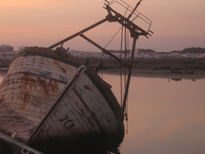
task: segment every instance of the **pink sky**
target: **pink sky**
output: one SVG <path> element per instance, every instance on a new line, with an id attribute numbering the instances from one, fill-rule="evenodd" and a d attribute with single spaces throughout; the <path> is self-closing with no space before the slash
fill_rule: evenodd
<path id="1" fill-rule="evenodd" d="M 1 24 L 0 33 L 0 44 L 9 44 L 17 48 L 21 46 L 44 46 L 46 47 L 61 39 L 74 33 L 88 26 L 105 17 L 106 11 L 102 8 L 104 1 L 100 0 L 46 0 L 0 0 L 0 26 Z M 148 40 L 143 38 L 139 39 L 137 46 L 139 48 L 150 48 L 161 51 L 181 49 L 188 47 L 205 47 L 205 0 L 172 0 L 168 1 L 162 0 L 144 0 L 138 11 L 141 11 L 153 21 L 153 25 L 152 30 L 156 33 Z M 105 24 L 105 25 L 97 28 L 88 35 L 103 46 L 110 38 L 113 34 L 116 28 L 120 27 L 120 25 L 111 26 L 110 24 Z M 95 49 L 80 39 L 77 39 L 66 45 L 74 49 L 96 50 Z M 112 48 L 118 48 L 118 43 L 114 41 L 111 45 Z M 129 4 L 135 5 L 137 1 L 127 0 Z"/>

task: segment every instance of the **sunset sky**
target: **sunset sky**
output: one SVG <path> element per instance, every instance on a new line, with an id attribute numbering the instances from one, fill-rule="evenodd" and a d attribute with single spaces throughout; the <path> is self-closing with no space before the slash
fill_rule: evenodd
<path id="1" fill-rule="evenodd" d="M 106 12 L 103 8 L 104 0 L 0 0 L 0 44 L 8 44 L 12 45 L 16 48 L 24 46 L 47 46 L 51 45 L 57 41 L 62 39 L 102 19 L 106 16 Z M 205 0 L 200 0 L 144 0 L 138 10 L 141 11 L 153 21 L 152 31 L 154 31 L 154 35 L 148 40 L 144 38 L 140 38 L 137 45 L 137 48 L 150 48 L 159 51 L 180 50 L 187 47 L 205 47 Z M 90 37 L 103 46 L 105 45 L 116 30 L 120 25 L 113 26 L 110 24 L 105 24 L 104 26 L 100 26 L 89 34 Z M 65 45 L 72 49 L 87 50 L 98 50 L 83 41 L 82 39 L 77 39 Z M 117 49 L 119 46 L 119 42 L 114 41 L 109 47 Z M 137 1 L 131 0 L 125 1 L 134 7 Z"/>

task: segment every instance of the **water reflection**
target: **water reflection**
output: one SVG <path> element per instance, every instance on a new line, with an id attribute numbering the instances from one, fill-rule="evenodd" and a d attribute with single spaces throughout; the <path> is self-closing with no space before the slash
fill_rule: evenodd
<path id="1" fill-rule="evenodd" d="M 204 154 L 205 152 L 205 106 L 205 97 L 204 93 L 205 89 L 205 80 L 197 80 L 195 83 L 190 80 L 182 80 L 180 83 L 172 80 L 155 78 L 133 77 L 131 83 L 129 97 L 129 132 L 126 136 L 122 145 L 120 148 L 121 154 L 186 154 Z M 102 77 L 113 86 L 113 91 L 118 99 L 120 98 L 120 80 L 118 75 L 105 75 Z M 0 83 L 2 79 L 0 75 Z"/>
<path id="2" fill-rule="evenodd" d="M 166 79 L 135 77 L 132 78 L 129 96 L 129 132 L 126 136 L 121 148 L 121 153 L 124 154 L 172 154 L 204 154 L 205 152 L 205 109 L 205 97 L 204 93 L 205 89 L 205 80 L 197 80 L 195 83 L 190 80 L 183 80 L 179 82 Z M 104 79 L 110 83 L 114 87 L 112 88 L 118 99 L 120 98 L 120 90 L 119 77 L 115 75 L 104 75 Z"/>

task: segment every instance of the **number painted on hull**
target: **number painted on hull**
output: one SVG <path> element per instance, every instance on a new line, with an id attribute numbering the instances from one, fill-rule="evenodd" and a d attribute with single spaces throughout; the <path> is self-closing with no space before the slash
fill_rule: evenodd
<path id="1" fill-rule="evenodd" d="M 74 126 L 75 126 L 74 122 L 70 119 L 69 119 L 68 115 L 66 115 L 62 118 L 58 120 L 63 124 L 63 126 L 68 129 L 69 129 L 73 127 Z"/>

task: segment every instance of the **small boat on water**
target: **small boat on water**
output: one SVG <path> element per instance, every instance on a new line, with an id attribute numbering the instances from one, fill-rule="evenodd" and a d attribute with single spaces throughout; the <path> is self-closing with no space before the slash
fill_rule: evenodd
<path id="1" fill-rule="evenodd" d="M 31 152 L 37 154 L 44 153 L 49 154 L 56 153 L 60 154 L 72 152 L 81 153 L 85 153 L 90 149 L 96 149 L 95 153 L 110 151 L 114 152 L 121 143 L 124 137 L 124 115 L 130 80 L 132 67 L 132 63 L 127 65 L 120 59 L 107 50 L 103 48 L 84 35 L 85 32 L 107 21 L 112 22 L 118 22 L 129 30 L 133 39 L 133 44 L 131 60 L 133 59 L 136 41 L 140 35 L 147 36 L 151 35 L 150 27 L 146 31 L 133 23 L 131 17 L 135 12 L 141 1 L 137 5 L 134 9 L 128 8 L 129 16 L 125 17 L 120 14 L 111 8 L 110 3 L 106 1 L 105 7 L 108 12 L 108 16 L 99 22 L 47 48 L 35 47 L 30 47 L 26 48 L 17 55 L 10 65 L 7 73 L 0 86 L 0 140 L 7 142 L 12 154 Z M 55 51 L 54 48 L 77 36 L 80 36 L 118 61 L 123 65 L 128 66 L 129 70 L 125 92 L 122 106 L 121 107 L 111 90 L 111 86 L 98 76 L 97 72 L 84 64 L 78 59 L 69 55 L 58 48 Z M 135 19 L 141 16 L 137 11 Z M 122 1 L 114 1 L 122 5 Z M 4 148 L 0 143 L 0 148 Z"/>

